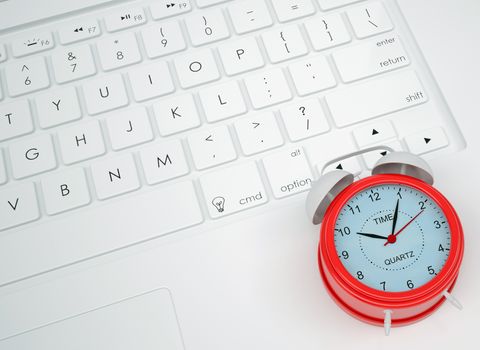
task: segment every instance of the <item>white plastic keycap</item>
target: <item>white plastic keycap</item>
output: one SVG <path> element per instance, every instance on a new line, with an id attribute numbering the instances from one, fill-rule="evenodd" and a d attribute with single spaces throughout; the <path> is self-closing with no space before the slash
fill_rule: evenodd
<path id="1" fill-rule="evenodd" d="M 265 63 L 257 42 L 254 37 L 246 37 L 235 41 L 224 44 L 219 47 L 219 53 L 222 60 L 225 71 L 228 75 L 233 75 L 245 72 L 262 67 L 263 67 Z"/>
<path id="2" fill-rule="evenodd" d="M 280 68 L 274 68 L 255 75 L 248 76 L 245 80 L 245 84 L 252 103 L 254 108 L 258 109 L 282 102 L 286 101 L 292 98 L 292 95 L 288 84 L 283 72 Z"/>
<path id="3" fill-rule="evenodd" d="M 107 111 L 124 106 L 128 104 L 128 99 L 123 81 L 122 76 L 118 74 L 111 74 L 86 82 L 83 86 L 83 92 L 85 99 L 88 113 L 92 115 Z"/>
<path id="4" fill-rule="evenodd" d="M 193 45 L 198 46 L 227 38 L 230 34 L 224 17 L 221 9 L 216 9 L 208 11 L 192 14 L 185 19 L 186 27 Z"/>
<path id="5" fill-rule="evenodd" d="M 14 187 L 0 188 L 0 219 L 0 231 L 36 220 L 40 217 L 34 185 L 33 183 L 24 183 Z"/>
<path id="6" fill-rule="evenodd" d="M 376 40 L 342 49 L 333 53 L 333 58 L 343 81 L 349 82 L 396 69 L 408 65 L 410 62 L 408 55 L 404 49 L 402 44 L 397 36 L 390 36 L 388 37 L 382 37 Z"/>
<path id="7" fill-rule="evenodd" d="M 140 187 L 137 170 L 132 155 L 127 153 L 120 156 L 105 159 L 92 165 L 91 170 L 97 195 L 101 200 L 136 190 Z"/>
<path id="8" fill-rule="evenodd" d="M 133 32 L 128 32 L 111 37 L 107 37 L 101 40 L 97 44 L 97 49 L 101 64 L 104 70 L 111 70 L 135 63 L 140 62 L 141 58 L 136 38 Z"/>
<path id="9" fill-rule="evenodd" d="M 147 113 L 144 107 L 137 107 L 120 111 L 107 116 L 105 120 L 113 150 L 118 150 L 137 145 L 149 141 L 153 139 L 153 134 Z"/>
<path id="10" fill-rule="evenodd" d="M 291 140 L 296 141 L 317 135 L 329 131 L 330 129 L 329 125 L 322 107 L 319 100 L 316 98 L 306 100 L 298 101 L 281 108 L 280 111 L 285 127 Z"/>
<path id="11" fill-rule="evenodd" d="M 281 198 L 308 190 L 310 188 L 313 178 L 308 162 L 302 148 L 294 148 L 292 149 L 287 149 L 271 155 L 263 159 L 263 165 L 273 193 L 276 198 Z"/>
<path id="12" fill-rule="evenodd" d="M 251 162 L 240 164 L 204 175 L 200 178 L 200 182 L 203 192 L 205 200 L 205 204 L 211 217 L 216 218 L 251 208 L 266 203 L 268 200 L 266 192 L 255 163 Z"/>
<path id="13" fill-rule="evenodd" d="M 9 93 L 13 97 L 46 88 L 50 85 L 50 82 L 44 58 L 40 56 L 26 60 L 18 60 L 5 66 L 5 73 L 6 81 Z"/>
<path id="14" fill-rule="evenodd" d="M 347 171 L 351 173 L 355 176 L 359 175 L 361 173 L 362 169 L 357 157 L 350 157 L 331 164 L 325 167 L 324 166 L 327 161 L 323 162 L 319 162 L 316 167 L 319 174 L 322 174 L 322 169 L 324 173 L 336 170 L 343 170 Z"/>
<path id="15" fill-rule="evenodd" d="M 143 9 L 139 7 L 132 8 L 127 8 L 115 13 L 109 14 L 104 18 L 107 31 L 112 32 L 128 28 L 139 25 L 145 23 L 146 19 L 145 14 Z"/>
<path id="16" fill-rule="evenodd" d="M 307 16 L 315 13 L 315 8 L 312 3 L 312 0 L 274 0 L 272 4 L 280 22 L 284 22 Z"/>
<path id="17" fill-rule="evenodd" d="M 325 16 L 308 19 L 305 23 L 305 27 L 313 47 L 315 50 L 319 51 L 343 44 L 351 41 L 351 37 L 343 20 L 340 14 L 333 14 Z"/>
<path id="18" fill-rule="evenodd" d="M 205 130 L 193 134 L 188 137 L 188 141 L 190 149 L 195 165 L 198 170 L 201 170 L 219 165 L 234 160 L 237 156 L 228 128 L 225 126 Z"/>
<path id="19" fill-rule="evenodd" d="M 4 156 L 3 157 L 3 152 L 0 148 L 0 185 L 5 183 L 7 180 L 7 176 L 6 172 Z"/>
<path id="20" fill-rule="evenodd" d="M 237 82 L 235 81 L 230 81 L 219 84 L 200 90 L 199 94 L 207 120 L 213 122 L 239 115 L 247 112 L 247 109 L 243 97 Z"/>
<path id="21" fill-rule="evenodd" d="M 17 179 L 19 179 L 54 169 L 57 164 L 51 137 L 47 134 L 42 134 L 37 136 L 21 140 L 11 144 L 9 147 L 13 176 Z"/>
<path id="22" fill-rule="evenodd" d="M 394 29 L 388 14 L 383 4 L 379 2 L 372 2 L 365 5 L 360 5 L 347 11 L 348 17 L 357 37 L 360 38 L 364 38 L 385 32 Z"/>
<path id="23" fill-rule="evenodd" d="M 29 104 L 27 100 L 18 99 L 13 102 L 0 104 L 0 141 L 2 141 L 15 137 L 33 132 L 33 126 Z"/>
<path id="24" fill-rule="evenodd" d="M 52 55 L 52 62 L 55 79 L 58 83 L 63 83 L 72 81 L 93 75 L 96 73 L 96 69 L 92 53 L 88 44 L 84 44 L 76 47 L 69 47 L 68 49 L 58 50 Z"/>
<path id="25" fill-rule="evenodd" d="M 211 50 L 207 49 L 200 51 L 193 51 L 182 56 L 176 58 L 174 62 L 180 84 L 184 88 L 189 88 L 219 79 L 220 75 L 218 69 L 217 64 Z"/>
<path id="26" fill-rule="evenodd" d="M 146 180 L 150 185 L 169 180 L 181 176 L 186 175 L 189 171 L 189 167 L 185 157 L 183 148 L 179 140 L 172 140 L 168 141 L 157 142 L 141 149 L 140 156 Z"/>
<path id="27" fill-rule="evenodd" d="M 6 60 L 7 58 L 7 53 L 4 45 L 2 44 L 0 44 L 0 62 L 2 62 Z"/>
<path id="28" fill-rule="evenodd" d="M 138 66 L 129 71 L 128 75 L 133 94 L 136 101 L 142 101 L 156 97 L 165 95 L 173 92 L 175 89 L 167 63 L 163 61 L 157 61 L 151 64 Z"/>
<path id="29" fill-rule="evenodd" d="M 96 19 L 85 18 L 79 21 L 72 22 L 66 25 L 61 27 L 58 32 L 60 41 L 64 45 L 88 39 L 93 38 L 101 34 L 101 30 Z"/>
<path id="30" fill-rule="evenodd" d="M 363 0 L 317 0 L 318 3 L 322 10 L 328 10 L 346 5 L 357 2 L 361 1 Z"/>
<path id="31" fill-rule="evenodd" d="M 414 71 L 405 71 L 400 73 L 390 75 L 360 84 L 328 94 L 325 98 L 337 126 L 341 127 L 393 112 L 420 104 L 427 101 L 427 94 Z"/>
<path id="32" fill-rule="evenodd" d="M 81 117 L 81 111 L 76 91 L 73 85 L 62 89 L 57 89 L 38 95 L 35 99 L 35 103 L 40 126 L 43 128 L 48 128 L 82 118 Z"/>
<path id="33" fill-rule="evenodd" d="M 12 52 L 15 57 L 20 57 L 31 54 L 51 49 L 55 46 L 52 34 L 49 32 L 31 32 L 12 39 Z"/>
<path id="34" fill-rule="evenodd" d="M 283 145 L 283 138 L 278 127 L 274 114 L 270 112 L 265 113 L 259 114 L 239 119 L 235 124 L 235 129 L 243 151 L 245 155 L 250 155 L 268 150 Z"/>
<path id="35" fill-rule="evenodd" d="M 273 22 L 268 8 L 263 0 L 247 0 L 245 1 L 238 1 L 234 2 L 228 6 L 228 11 L 236 32 L 242 34 L 270 26 L 274 23 Z"/>
<path id="36" fill-rule="evenodd" d="M 364 154 L 363 157 L 365 161 L 366 165 L 368 169 L 372 169 L 380 158 L 391 152 L 387 149 L 381 149 L 375 151 L 369 152 Z M 394 151 L 401 151 L 404 149 L 403 148 L 399 141 L 395 140 L 388 142 L 382 142 L 376 145 L 371 145 L 373 146 L 377 146 L 381 147 L 385 146 L 393 150 Z"/>
<path id="37" fill-rule="evenodd" d="M 149 58 L 153 58 L 163 56 L 186 49 L 186 44 L 178 21 L 166 21 L 161 23 L 151 25 L 142 29 L 142 37 L 146 52 Z"/>
<path id="38" fill-rule="evenodd" d="M 151 4 L 150 8 L 152 16 L 155 20 L 157 20 L 187 12 L 191 10 L 190 0 L 183 0 L 180 2 L 173 2 L 167 0 L 165 1 L 158 1 Z"/>
<path id="39" fill-rule="evenodd" d="M 406 136 L 405 141 L 409 150 L 413 153 L 418 155 L 434 151 L 441 148 L 447 147 L 449 143 L 447 136 L 445 131 L 440 127 L 425 130 L 412 134 Z"/>
<path id="40" fill-rule="evenodd" d="M 200 125 L 200 121 L 195 103 L 192 95 L 188 94 L 181 94 L 170 98 L 161 100 L 153 105 L 153 110 L 156 118 L 159 131 L 162 136 L 170 135 L 179 132 L 194 128 Z"/>
<path id="41" fill-rule="evenodd" d="M 47 213 L 51 215 L 57 214 L 69 210 L 86 205 L 90 202 L 90 195 L 83 168 L 70 168 L 59 172 L 51 174 L 42 179 L 41 183 L 43 196 Z"/>
<path id="42" fill-rule="evenodd" d="M 396 138 L 396 132 L 391 122 L 387 120 L 380 120 L 360 127 L 354 130 L 353 134 L 357 144 L 361 148 L 362 148 L 368 145 L 375 144 L 387 140 Z"/>
<path id="43" fill-rule="evenodd" d="M 263 42 L 271 62 L 276 63 L 304 55 L 308 53 L 307 47 L 298 26 L 292 25 L 279 29 L 271 30 L 264 33 L 262 35 Z"/>
<path id="44" fill-rule="evenodd" d="M 62 129 L 58 134 L 58 139 L 62 156 L 64 163 L 69 164 L 81 161 L 101 155 L 105 153 L 105 147 L 101 129 L 98 120 L 89 120 L 89 121 L 77 124 L 65 129 Z"/>
<path id="45" fill-rule="evenodd" d="M 293 63 L 288 66 L 289 71 L 299 95 L 302 96 L 337 86 L 336 80 L 334 76 L 327 60 L 322 54 L 322 56 L 318 55 Z"/>

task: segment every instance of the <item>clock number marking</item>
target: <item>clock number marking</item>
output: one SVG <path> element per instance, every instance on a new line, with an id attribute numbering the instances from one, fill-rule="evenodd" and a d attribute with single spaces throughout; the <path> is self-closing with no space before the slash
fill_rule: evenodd
<path id="1" fill-rule="evenodd" d="M 397 194 L 397 195 L 401 200 L 402 198 L 402 196 L 400 192 L 401 192 L 401 188 L 399 188 Z"/>
<path id="2" fill-rule="evenodd" d="M 368 196 L 372 202 L 378 201 L 382 198 L 380 198 L 380 194 L 377 192 L 373 192 Z"/>
<path id="3" fill-rule="evenodd" d="M 350 235 L 351 231 L 349 227 L 347 227 L 347 226 L 342 229 L 335 229 L 335 231 L 341 232 L 339 233 L 343 236 L 342 237 L 345 235 Z"/>
<path id="4" fill-rule="evenodd" d="M 434 225 L 436 229 L 440 229 L 441 227 L 441 225 L 439 221 L 437 220 L 435 220 L 434 223 Z"/>
<path id="5" fill-rule="evenodd" d="M 413 284 L 412 280 L 408 280 L 407 282 L 407 286 L 409 289 L 413 289 L 414 288 L 414 284 Z"/>
<path id="6" fill-rule="evenodd" d="M 428 266 L 427 269 L 429 274 L 432 275 L 436 275 L 436 273 L 433 267 L 432 266 Z"/>
<path id="7" fill-rule="evenodd" d="M 445 250 L 442 245 L 443 244 L 439 244 L 438 251 L 444 252 Z"/>
<path id="8" fill-rule="evenodd" d="M 357 271 L 357 277 L 359 280 L 363 280 L 364 279 L 364 275 L 363 275 L 362 271 Z"/>
<path id="9" fill-rule="evenodd" d="M 425 204 L 423 201 L 422 201 L 418 202 L 418 203 L 420 207 L 420 210 L 425 210 L 426 209 Z"/>
<path id="10" fill-rule="evenodd" d="M 349 254 L 345 249 L 343 252 L 342 250 L 342 254 L 341 252 L 343 258 L 346 260 L 349 258 Z"/>
<path id="11" fill-rule="evenodd" d="M 361 212 L 359 206 L 357 205 L 354 206 L 356 207 L 353 207 L 349 205 L 347 205 L 349 209 L 352 213 L 353 214 L 357 213 L 356 212 L 360 213 Z"/>
<path id="12" fill-rule="evenodd" d="M 386 290 L 386 281 L 381 282 L 379 283 L 381 284 L 384 291 Z"/>

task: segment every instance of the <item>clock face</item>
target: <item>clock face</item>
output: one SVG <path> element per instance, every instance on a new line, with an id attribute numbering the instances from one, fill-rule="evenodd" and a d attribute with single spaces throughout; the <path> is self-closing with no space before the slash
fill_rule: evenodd
<path id="1" fill-rule="evenodd" d="M 435 277 L 444 266 L 449 255 L 451 240 L 450 228 L 444 213 L 435 201 L 424 193 L 410 186 L 395 184 L 382 184 L 365 189 L 352 196 L 339 212 L 334 229 L 334 238 L 337 255 L 348 272 L 360 282 L 376 290 L 391 292 L 400 292 L 412 290 L 425 284 Z"/>

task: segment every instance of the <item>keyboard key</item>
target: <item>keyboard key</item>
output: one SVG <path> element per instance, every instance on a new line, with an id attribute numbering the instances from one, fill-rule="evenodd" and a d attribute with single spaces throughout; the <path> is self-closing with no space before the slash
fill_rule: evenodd
<path id="1" fill-rule="evenodd" d="M 271 62 L 276 63 L 304 55 L 308 53 L 308 50 L 299 29 L 295 24 L 284 28 L 272 30 L 264 33 L 262 35 L 263 42 Z"/>
<path id="2" fill-rule="evenodd" d="M 355 176 L 359 176 L 362 171 L 362 169 L 357 157 L 350 157 L 345 159 L 338 162 L 333 163 L 329 165 L 324 168 L 324 163 L 321 162 L 317 164 L 317 170 L 319 174 L 321 174 L 332 171 L 337 170 L 344 170 L 349 172 Z"/>
<path id="3" fill-rule="evenodd" d="M 247 112 L 247 108 L 244 101 L 241 91 L 236 81 L 229 81 L 227 82 L 216 85 L 200 90 L 199 94 L 207 120 L 210 122 L 214 122 L 242 114 Z"/>
<path id="4" fill-rule="evenodd" d="M 112 158 L 105 159 L 92 165 L 91 170 L 97 195 L 100 200 L 106 199 L 115 196 L 137 190 L 140 186 L 136 167 L 133 158 L 131 154 L 123 154 L 123 155 Z"/>
<path id="5" fill-rule="evenodd" d="M 13 187 L 0 189 L 0 231 L 29 222 L 37 220 L 40 217 L 35 190 L 33 183 L 26 183 Z"/>
<path id="6" fill-rule="evenodd" d="M 359 6 L 346 11 L 355 33 L 358 38 L 364 38 L 391 30 L 393 26 L 383 4 L 379 2 L 372 3 L 369 3 L 363 6 Z"/>
<path id="7" fill-rule="evenodd" d="M 69 128 L 63 129 L 58 133 L 58 138 L 63 160 L 65 164 L 70 164 L 81 161 L 101 155 L 105 153 L 105 148 L 102 133 L 98 120 L 90 120 L 90 121 L 78 124 L 75 125 Z"/>
<path id="8" fill-rule="evenodd" d="M 296 141 L 317 135 L 329 131 L 330 129 L 329 125 L 322 107 L 317 97 L 312 99 L 299 101 L 281 108 L 280 110 L 284 123 L 286 131 L 287 130 L 289 137 L 292 141 Z"/>
<path id="9" fill-rule="evenodd" d="M 119 150 L 146 142 L 153 139 L 153 135 L 146 109 L 141 107 L 115 112 L 114 115 L 108 116 L 105 120 L 109 135 L 113 150 Z"/>
<path id="10" fill-rule="evenodd" d="M 20 57 L 43 51 L 54 48 L 54 41 L 51 32 L 37 32 L 23 35 L 12 40 L 12 52 L 15 57 Z"/>
<path id="11" fill-rule="evenodd" d="M 0 62 L 4 62 L 7 58 L 7 53 L 4 45 L 2 44 L 0 44 Z"/>
<path id="12" fill-rule="evenodd" d="M 111 70 L 135 63 L 139 62 L 141 58 L 136 39 L 134 33 L 128 32 L 112 37 L 108 37 L 99 41 L 97 44 L 97 48 L 101 63 L 104 70 Z"/>
<path id="13" fill-rule="evenodd" d="M 173 83 L 167 63 L 163 61 L 157 61 L 149 65 L 141 65 L 135 68 L 128 73 L 130 83 L 134 97 L 136 101 L 142 101 L 171 93 L 175 91 L 175 87 Z"/>
<path id="14" fill-rule="evenodd" d="M 297 91 L 300 96 L 304 96 L 309 94 L 327 89 L 337 85 L 336 81 L 329 64 L 324 56 L 313 56 L 301 61 L 298 61 L 289 65 L 288 67 Z"/>
<path id="15" fill-rule="evenodd" d="M 179 3 L 175 3 L 169 0 L 160 0 L 150 5 L 150 8 L 153 19 L 157 20 L 187 12 L 191 10 L 190 0 L 183 0 Z"/>
<path id="16" fill-rule="evenodd" d="M 362 148 L 367 145 L 376 144 L 383 141 L 391 139 L 396 138 L 396 132 L 391 122 L 387 120 L 381 120 L 365 125 L 353 131 L 354 137 L 358 146 Z"/>
<path id="17" fill-rule="evenodd" d="M 2 150 L 0 148 L 0 184 L 4 184 L 7 180 L 7 177 L 5 165 L 5 161 L 4 159 Z"/>
<path id="18" fill-rule="evenodd" d="M 310 139 L 304 143 L 304 149 L 310 162 L 314 166 L 321 164 L 322 166 L 327 162 L 332 160 L 332 159 L 347 155 L 358 150 L 349 131 L 345 129 L 343 130 L 334 129 L 327 133 L 323 133 L 321 137 L 315 137 Z M 335 144 L 335 148 L 331 146 Z"/>
<path id="19" fill-rule="evenodd" d="M 322 10 L 328 10 L 346 5 L 357 2 L 361 1 L 363 0 L 317 0 L 318 3 Z"/>
<path id="20" fill-rule="evenodd" d="M 204 175 L 200 178 L 200 182 L 206 202 L 205 203 L 212 218 L 218 218 L 230 214 L 255 207 L 265 203 L 269 200 L 258 172 L 257 166 L 252 162 L 241 164 Z"/>
<path id="21" fill-rule="evenodd" d="M 389 153 L 390 153 L 390 151 L 386 149 L 381 149 L 371 152 L 369 152 L 363 155 L 366 165 L 369 170 L 373 168 L 379 159 Z M 378 146 L 385 146 L 390 148 L 395 151 L 402 151 L 403 149 L 402 145 L 396 140 L 392 141 L 379 143 Z"/>
<path id="22" fill-rule="evenodd" d="M 42 128 L 47 128 L 55 126 L 75 120 L 80 119 L 82 115 L 75 88 L 71 86 L 48 92 L 36 96 L 35 101 L 39 123 Z"/>
<path id="23" fill-rule="evenodd" d="M 405 72 L 394 74 L 344 89 L 328 94 L 325 98 L 337 126 L 341 127 L 407 108 L 423 103 L 427 101 L 427 95 L 414 71 L 405 71 Z"/>
<path id="24" fill-rule="evenodd" d="M 332 14 L 324 17 L 315 17 L 304 22 L 309 37 L 313 47 L 315 50 L 319 51 L 350 42 L 351 38 L 346 26 L 340 14 Z"/>
<path id="25" fill-rule="evenodd" d="M 146 19 L 143 9 L 139 7 L 125 9 L 119 12 L 107 15 L 104 19 L 107 31 L 112 32 L 128 28 L 139 25 L 145 23 Z"/>
<path id="26" fill-rule="evenodd" d="M 258 46 L 257 42 L 254 37 L 246 37 L 239 40 L 219 46 L 219 52 L 224 66 L 225 72 L 229 75 L 233 75 L 259 68 L 264 66 L 264 61 Z"/>
<path id="27" fill-rule="evenodd" d="M 237 155 L 229 132 L 227 126 L 222 126 L 214 129 L 206 130 L 193 134 L 188 137 L 188 141 L 194 162 L 197 169 L 200 170 L 219 165 L 236 159 Z"/>
<path id="28" fill-rule="evenodd" d="M 19 60 L 9 64 L 5 68 L 5 74 L 8 91 L 12 97 L 36 91 L 42 89 L 47 88 L 50 84 L 47 70 L 44 59 L 41 57 L 37 57 L 27 60 Z"/>
<path id="29" fill-rule="evenodd" d="M 418 155 L 434 151 L 448 146 L 449 142 L 444 130 L 440 127 L 427 130 L 424 130 L 414 134 L 408 135 L 405 137 L 405 141 L 409 150 L 413 153 Z"/>
<path id="30" fill-rule="evenodd" d="M 315 13 L 315 9 L 311 1 L 312 0 L 276 0 L 272 2 L 274 7 L 275 11 L 280 22 L 284 22 L 303 17 L 308 16 Z"/>
<path id="31" fill-rule="evenodd" d="M 154 58 L 163 56 L 186 49 L 186 44 L 180 27 L 178 21 L 168 21 L 146 27 L 141 31 L 146 52 L 149 58 Z"/>
<path id="32" fill-rule="evenodd" d="M 250 76 L 245 79 L 245 84 L 254 108 L 258 109 L 265 107 L 291 99 L 292 97 L 288 84 L 282 71 L 280 68 L 267 70 L 257 75 Z"/>
<path id="33" fill-rule="evenodd" d="M 83 168 L 73 168 L 52 174 L 50 174 L 41 181 L 43 197 L 45 202 L 46 212 L 50 215 L 56 214 L 79 207 L 86 205 L 90 203 L 90 195 Z"/>
<path id="34" fill-rule="evenodd" d="M 0 104 L 0 141 L 6 140 L 11 138 L 29 133 L 33 131 L 33 126 L 29 104 L 27 100 L 17 100 L 13 102 Z"/>
<path id="35" fill-rule="evenodd" d="M 189 169 L 180 140 L 172 140 L 167 142 L 158 142 L 141 149 L 140 156 L 147 182 L 147 183 L 151 185 L 188 174 Z"/>
<path id="36" fill-rule="evenodd" d="M 86 18 L 68 24 L 60 28 L 58 34 L 59 34 L 60 42 L 64 45 L 88 39 L 93 38 L 101 34 L 101 30 L 96 19 Z"/>
<path id="37" fill-rule="evenodd" d="M 250 155 L 268 150 L 283 145 L 283 139 L 274 116 L 272 112 L 265 113 L 246 118 L 239 119 L 235 124 L 236 131 L 242 150 L 245 155 Z"/>
<path id="38" fill-rule="evenodd" d="M 28 139 L 24 139 L 11 144 L 9 147 L 13 176 L 17 179 L 19 179 L 43 172 L 53 169 L 57 166 L 52 140 L 49 134 L 43 134 Z"/>
<path id="39" fill-rule="evenodd" d="M 176 58 L 174 62 L 180 84 L 183 88 L 187 88 L 195 86 L 216 80 L 218 80 L 220 77 L 216 62 L 211 51 L 209 50 L 203 50 L 201 51 L 194 51 L 191 53 Z"/>
<path id="40" fill-rule="evenodd" d="M 201 12 L 191 15 L 185 19 L 186 26 L 193 45 L 196 46 L 202 45 L 227 38 L 230 34 L 221 9 L 215 9 L 207 12 Z"/>
<path id="41" fill-rule="evenodd" d="M 196 0 L 197 6 L 201 8 L 211 6 L 215 4 L 224 3 L 222 2 L 231 1 L 229 0 Z"/>
<path id="42" fill-rule="evenodd" d="M 200 123 L 196 106 L 194 101 L 192 95 L 188 94 L 178 95 L 171 98 L 162 100 L 154 104 L 153 107 L 154 113 L 156 117 L 158 127 L 161 135 L 165 136 L 197 127 Z"/>
<path id="43" fill-rule="evenodd" d="M 58 51 L 52 56 L 52 62 L 55 78 L 58 83 L 63 83 L 79 79 L 96 74 L 96 68 L 91 50 L 88 44 L 83 45 Z"/>
<path id="44" fill-rule="evenodd" d="M 333 57 L 337 68 L 344 82 L 349 82 L 396 69 L 408 65 L 410 61 L 407 54 L 402 45 L 398 37 L 392 36 L 393 37 L 383 38 L 378 40 L 349 47 L 333 53 Z"/>
<path id="45" fill-rule="evenodd" d="M 107 111 L 124 106 L 128 104 L 128 99 L 123 81 L 121 75 L 117 74 L 113 75 L 108 75 L 86 82 L 83 86 L 83 91 L 86 103 L 88 113 L 92 115 Z"/>
<path id="46" fill-rule="evenodd" d="M 298 148 L 294 149 L 288 149 L 271 155 L 263 159 L 263 165 L 273 193 L 276 198 L 281 198 L 302 192 L 308 190 L 311 186 L 313 178 L 307 159 L 302 149 Z"/>
<path id="47" fill-rule="evenodd" d="M 228 8 L 229 14 L 236 32 L 242 34 L 270 26 L 273 24 L 270 12 L 263 0 L 245 0 L 247 1 L 233 2 Z"/>

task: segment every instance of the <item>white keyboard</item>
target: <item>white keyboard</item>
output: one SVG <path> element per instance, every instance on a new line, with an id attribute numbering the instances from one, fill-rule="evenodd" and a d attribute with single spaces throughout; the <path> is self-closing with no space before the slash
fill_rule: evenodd
<path id="1" fill-rule="evenodd" d="M 376 144 L 430 156 L 458 150 L 461 146 L 461 136 L 393 1 L 323 0 L 187 0 L 161 1 L 136 1 L 0 37 L 0 285 L 177 230 L 281 200 L 307 190 L 326 162 L 339 155 Z M 133 234 L 112 231 L 101 219 L 111 218 L 114 208 L 151 226 Z M 352 171 L 357 175 L 370 168 L 386 152 L 378 151 L 328 166 Z M 85 233 L 68 227 L 68 219 L 85 221 Z"/>

